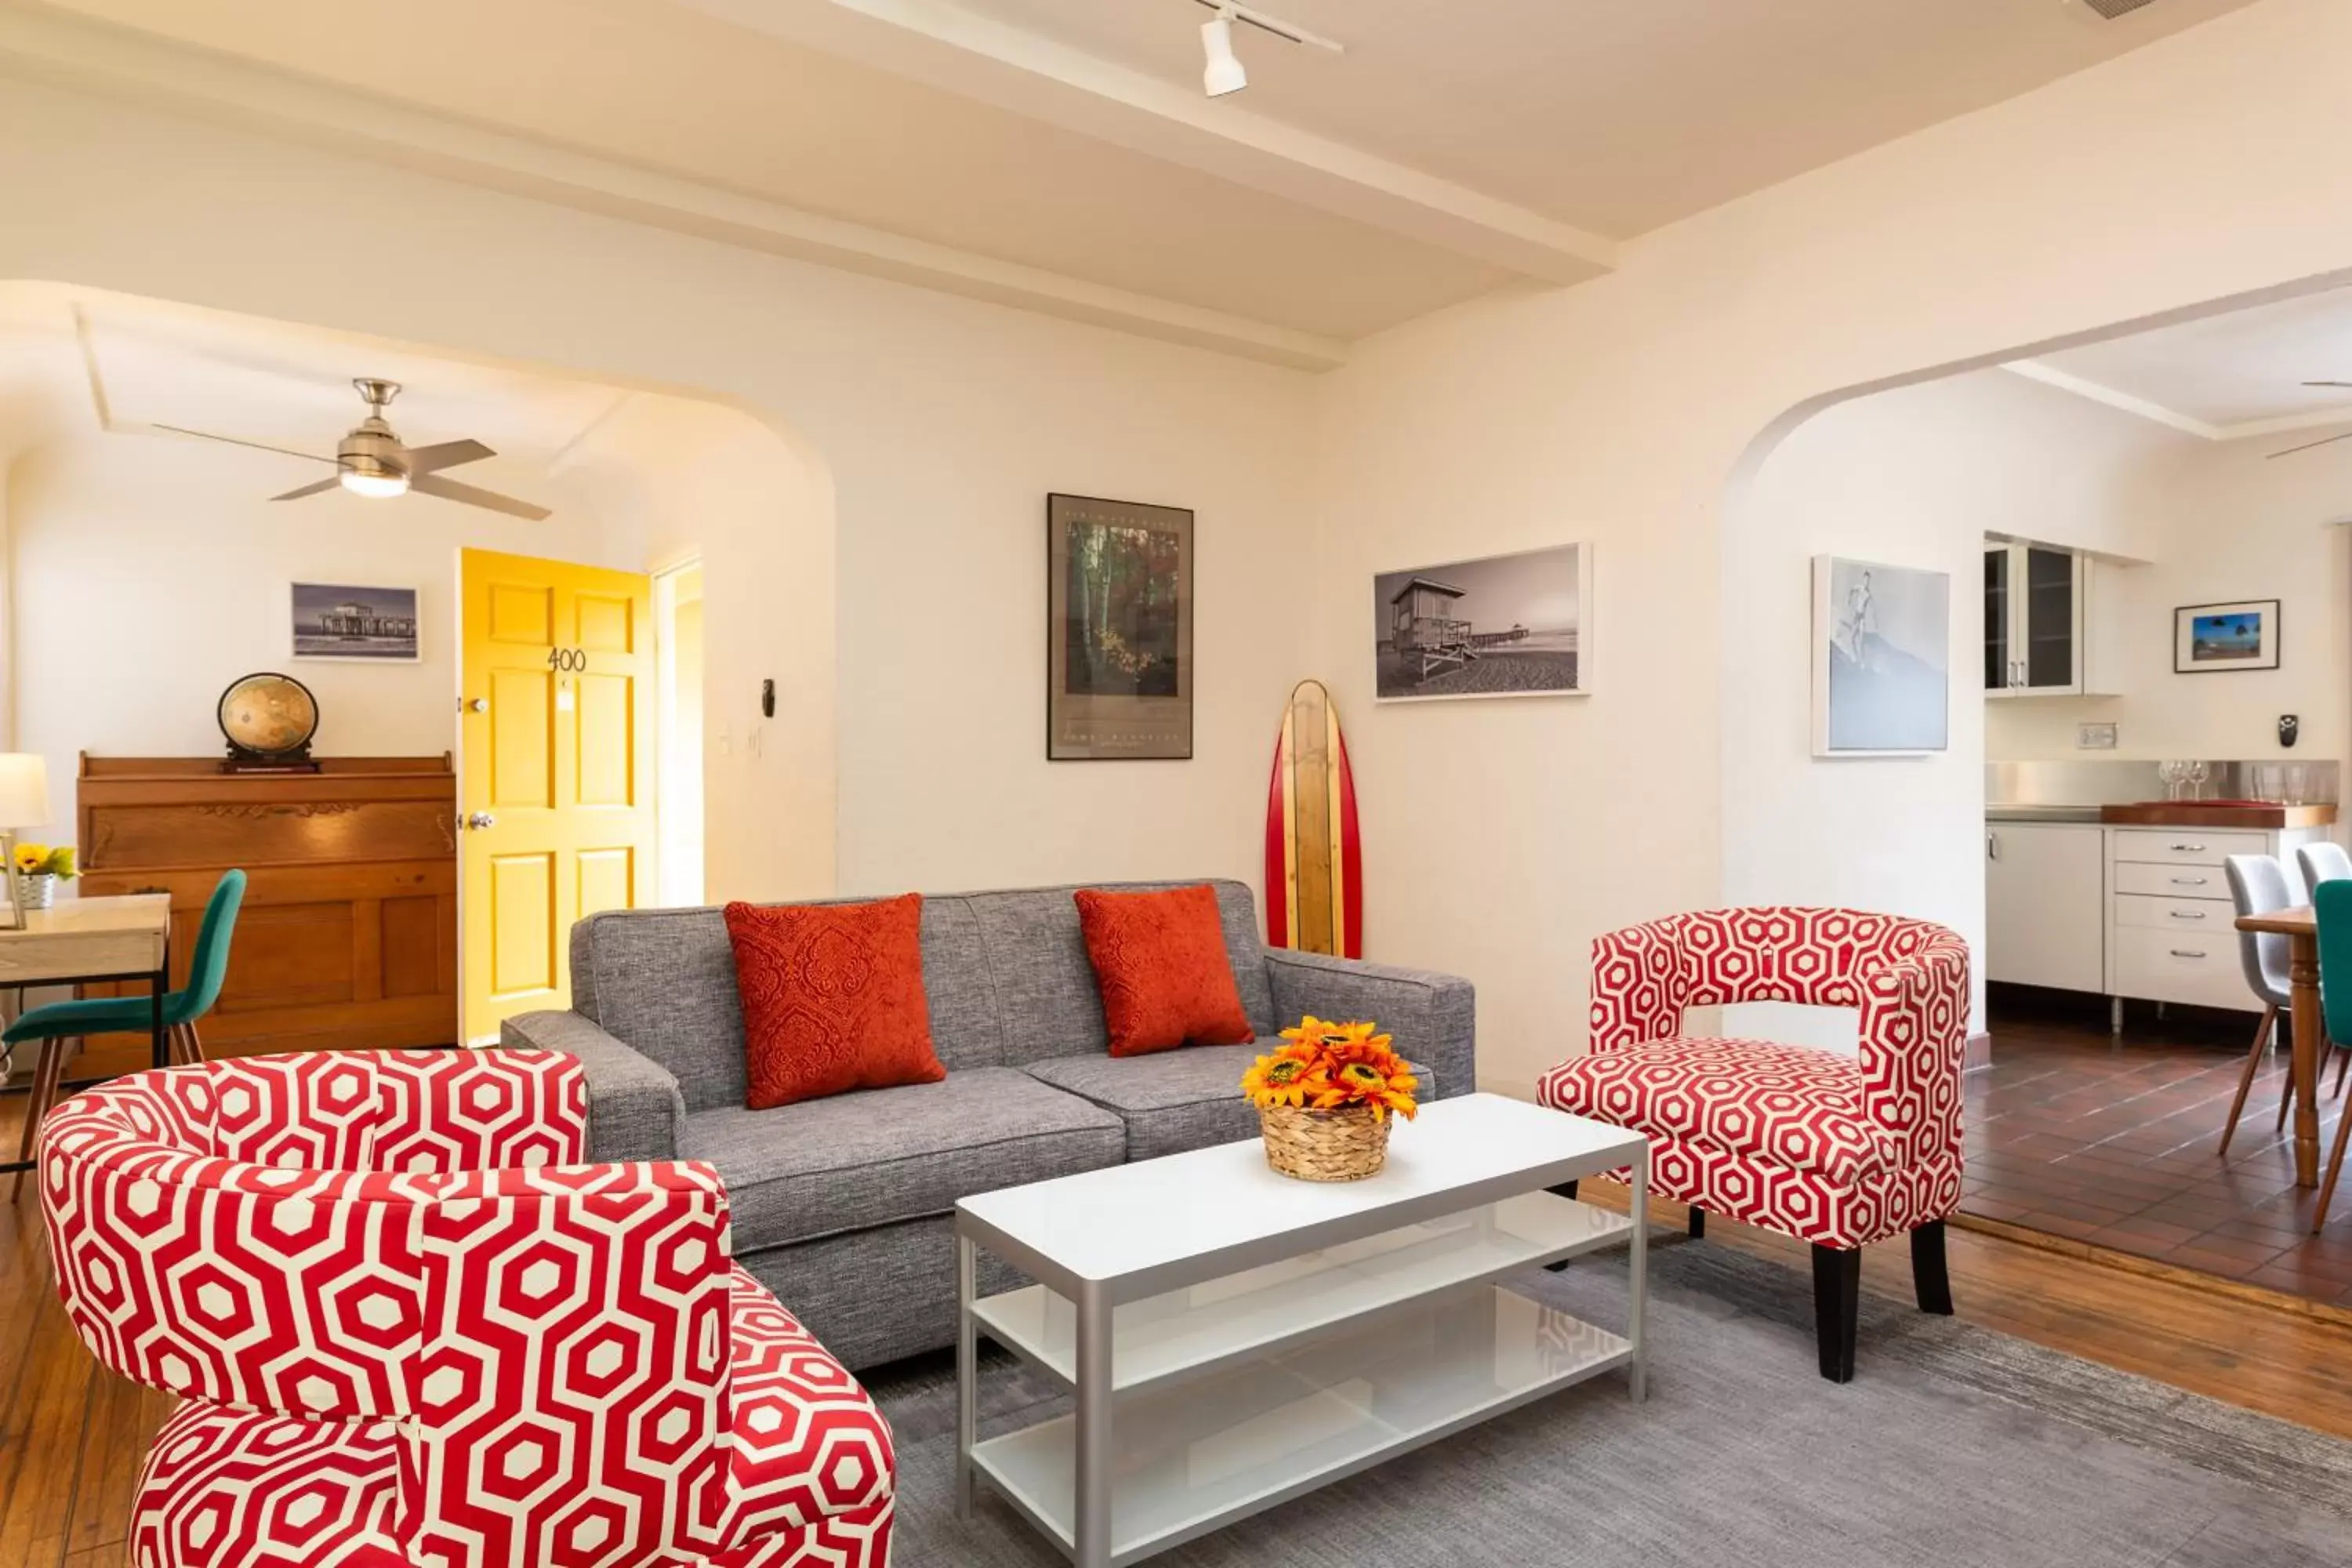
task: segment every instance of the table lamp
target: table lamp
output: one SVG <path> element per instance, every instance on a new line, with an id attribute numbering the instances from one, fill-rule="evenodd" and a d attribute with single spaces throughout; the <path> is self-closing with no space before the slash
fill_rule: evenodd
<path id="1" fill-rule="evenodd" d="M 0 753 L 0 867 L 4 867 L 8 896 L 5 916 L 0 916 L 0 929 L 20 929 L 26 924 L 14 868 L 15 837 L 20 828 L 41 826 L 51 821 L 45 756 L 38 753 Z"/>

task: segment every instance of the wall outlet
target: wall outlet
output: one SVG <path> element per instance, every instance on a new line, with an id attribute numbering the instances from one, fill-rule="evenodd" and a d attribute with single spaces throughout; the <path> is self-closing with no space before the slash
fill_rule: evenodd
<path id="1" fill-rule="evenodd" d="M 2088 721 L 2078 723 L 2076 744 L 2078 749 L 2111 751 L 2116 749 L 2118 739 L 2118 724 L 2115 721 Z"/>

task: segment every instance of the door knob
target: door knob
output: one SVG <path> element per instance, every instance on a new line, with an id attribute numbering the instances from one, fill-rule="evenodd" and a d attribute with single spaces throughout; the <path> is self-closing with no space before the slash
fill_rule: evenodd
<path id="1" fill-rule="evenodd" d="M 467 826 L 470 828 L 478 830 L 491 828 L 495 823 L 495 816 L 487 812 L 473 812 L 467 817 Z"/>
<path id="2" fill-rule="evenodd" d="M 478 713 L 488 712 L 488 705 L 487 699 L 478 697 L 468 700 L 467 706 L 467 710 L 472 712 Z"/>

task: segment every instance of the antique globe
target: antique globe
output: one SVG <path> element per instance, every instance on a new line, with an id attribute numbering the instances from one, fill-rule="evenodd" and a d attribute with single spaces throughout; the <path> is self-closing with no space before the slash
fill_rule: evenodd
<path id="1" fill-rule="evenodd" d="M 302 683 L 282 673 L 260 672 L 240 678 L 226 690 L 219 700 L 217 715 L 220 729 L 236 752 L 262 757 L 298 757 L 305 752 L 317 729 L 319 714 L 315 698 Z"/>

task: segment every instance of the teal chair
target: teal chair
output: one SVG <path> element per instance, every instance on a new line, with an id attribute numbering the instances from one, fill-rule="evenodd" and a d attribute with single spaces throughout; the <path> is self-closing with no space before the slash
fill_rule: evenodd
<path id="1" fill-rule="evenodd" d="M 2324 1016 L 2327 1037 L 2339 1043 L 2352 1042 L 2352 879 L 2320 882 L 2312 889 L 2316 919 Z M 2312 1227 L 2315 1234 L 2324 1227 L 2346 1156 L 2347 1139 L 2352 1137 L 2352 1101 L 2338 1110 L 2336 1133 Z"/>
<path id="2" fill-rule="evenodd" d="M 145 1034 L 152 1028 L 153 1009 L 151 997 L 135 995 L 62 1001 L 27 1010 L 0 1034 L 9 1047 L 32 1039 L 42 1043 L 26 1117 L 19 1160 L 31 1159 L 39 1124 L 58 1098 L 69 1053 L 66 1042 L 92 1035 L 118 1032 Z M 195 1025 L 216 1003 L 226 977 L 235 923 L 248 883 L 246 872 L 234 868 L 224 875 L 210 896 L 191 956 L 188 985 L 165 996 L 163 1010 L 173 1065 L 193 1064 L 204 1059 Z M 11 1202 L 15 1201 L 24 1178 L 20 1170 L 12 1183 Z"/>

